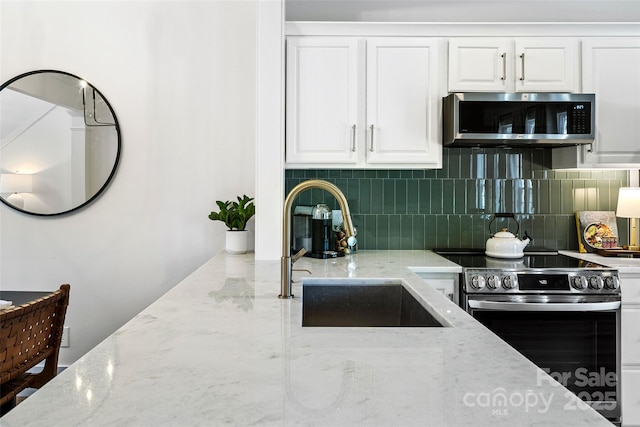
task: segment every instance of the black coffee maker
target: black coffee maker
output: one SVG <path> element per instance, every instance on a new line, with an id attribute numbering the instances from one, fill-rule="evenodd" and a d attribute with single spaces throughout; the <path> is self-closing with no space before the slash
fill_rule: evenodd
<path id="1" fill-rule="evenodd" d="M 317 204 L 312 211 L 312 247 L 311 256 L 317 258 L 326 258 L 324 255 L 332 249 L 332 236 L 331 211 L 326 204 Z"/>
<path id="2" fill-rule="evenodd" d="M 302 248 L 306 249 L 305 257 L 310 257 L 324 259 L 344 256 L 344 253 L 335 250 L 336 238 L 332 225 L 332 212 L 326 204 L 319 204 L 314 206 L 296 206 L 293 213 L 292 253 L 296 253 Z"/>

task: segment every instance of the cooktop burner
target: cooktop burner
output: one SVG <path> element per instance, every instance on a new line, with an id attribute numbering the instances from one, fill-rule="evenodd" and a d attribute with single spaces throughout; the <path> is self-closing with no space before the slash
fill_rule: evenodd
<path id="1" fill-rule="evenodd" d="M 436 249 L 433 251 L 464 268 L 517 269 L 573 269 L 580 268 L 599 269 L 608 267 L 595 263 L 559 254 L 555 251 L 526 251 L 524 258 L 506 259 L 490 257 L 485 255 L 483 250 Z"/>

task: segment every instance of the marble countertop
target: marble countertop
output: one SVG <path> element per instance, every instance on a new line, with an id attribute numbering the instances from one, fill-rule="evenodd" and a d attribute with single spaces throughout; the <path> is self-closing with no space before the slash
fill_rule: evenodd
<path id="1" fill-rule="evenodd" d="M 398 278 L 431 307 L 430 311 L 452 326 L 439 328 L 330 328 L 301 326 L 301 299 L 279 300 L 280 261 L 255 261 L 253 255 L 217 255 L 1 419 L 3 427 L 46 426 L 106 426 L 279 425 L 471 426 L 580 425 L 611 426 L 606 420 L 559 385 L 552 384 L 548 376 L 413 273 L 408 267 L 424 272 L 457 273 L 461 268 L 428 251 L 366 251 L 336 260 L 301 259 L 294 266 L 312 273 L 294 271 L 294 295 L 301 296 L 301 279 L 309 277 Z"/>
<path id="2" fill-rule="evenodd" d="M 571 251 L 561 250 L 560 253 L 577 258 L 601 264 L 609 267 L 618 269 L 623 272 L 628 273 L 640 273 L 640 258 L 614 257 L 607 257 L 599 255 L 595 253 L 580 253 L 576 251 Z"/>

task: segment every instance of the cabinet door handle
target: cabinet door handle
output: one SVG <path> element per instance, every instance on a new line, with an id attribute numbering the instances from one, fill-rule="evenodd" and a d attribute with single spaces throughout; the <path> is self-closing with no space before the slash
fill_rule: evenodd
<path id="1" fill-rule="evenodd" d="M 521 71 L 521 75 L 520 80 L 523 81 L 525 80 L 525 55 L 523 52 L 520 56 L 521 60 L 521 67 L 522 67 Z"/>
<path id="2" fill-rule="evenodd" d="M 356 152 L 356 124 L 352 125 L 351 139 L 352 145 L 351 150 L 352 152 Z"/>
<path id="3" fill-rule="evenodd" d="M 374 150 L 374 126 L 372 123 L 370 126 L 370 151 L 373 152 Z"/>
<path id="4" fill-rule="evenodd" d="M 503 73 L 501 79 L 502 81 L 506 80 L 506 53 L 504 53 L 501 55 L 503 68 Z"/>

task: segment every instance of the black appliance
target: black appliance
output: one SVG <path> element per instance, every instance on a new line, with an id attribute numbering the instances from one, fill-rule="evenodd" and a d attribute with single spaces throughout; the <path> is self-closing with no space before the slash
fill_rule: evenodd
<path id="1" fill-rule="evenodd" d="M 614 423 L 620 423 L 620 349 L 621 296 L 617 270 L 598 264 L 551 252 L 526 253 L 523 258 L 506 260 L 486 256 L 482 250 L 452 250 L 436 249 L 436 253 L 463 267 L 456 299 L 462 308 L 510 345 L 552 376 L 579 398 Z"/>
<path id="2" fill-rule="evenodd" d="M 318 204 L 314 206 L 295 206 L 292 217 L 293 221 L 292 246 L 292 252 L 295 253 L 304 248 L 307 252 L 303 256 L 322 259 L 333 258 L 344 256 L 344 252 L 335 250 L 336 242 L 336 238 L 332 223 L 332 212 L 326 204 Z"/>
<path id="3" fill-rule="evenodd" d="M 330 251 L 332 242 L 331 217 L 331 211 L 326 204 L 317 204 L 312 211 L 312 251 L 311 256 L 316 257 L 323 258 L 326 253 Z"/>

